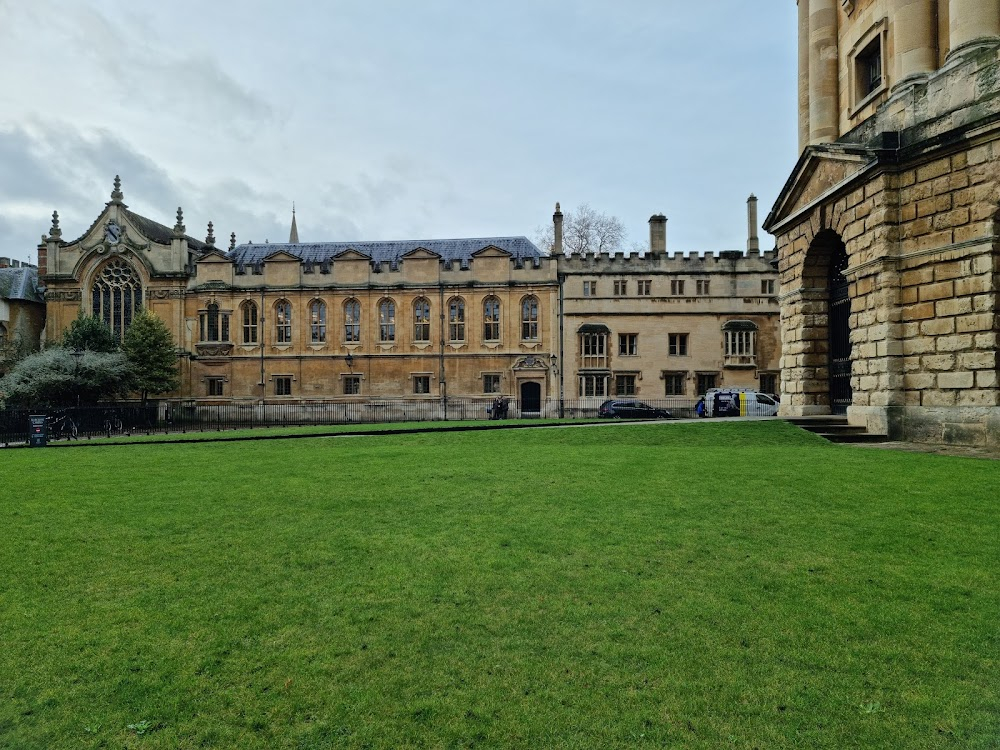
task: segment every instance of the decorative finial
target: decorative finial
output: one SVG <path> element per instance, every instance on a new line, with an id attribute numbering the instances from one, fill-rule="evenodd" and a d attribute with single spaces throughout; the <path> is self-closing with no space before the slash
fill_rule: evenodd
<path id="1" fill-rule="evenodd" d="M 59 224 L 59 219 L 57 211 L 53 211 L 52 218 L 52 224 L 50 230 L 50 237 L 56 239 L 60 237 L 62 233 Z"/>
<path id="2" fill-rule="evenodd" d="M 112 201 L 116 203 L 120 203 L 123 199 L 123 194 L 121 190 L 121 180 L 119 175 L 116 175 L 114 181 L 114 187 L 113 191 L 111 195 Z"/>
<path id="3" fill-rule="evenodd" d="M 176 216 L 176 223 L 173 229 L 175 236 L 183 236 L 186 230 L 183 221 L 183 212 L 181 207 L 178 206 Z"/>
<path id="4" fill-rule="evenodd" d="M 211 246 L 215 246 L 215 239 L 214 234 L 213 223 L 209 220 L 207 227 L 207 234 L 205 243 Z"/>
<path id="5" fill-rule="evenodd" d="M 234 252 L 236 245 L 236 236 L 234 231 L 233 233 L 231 233 L 229 250 Z"/>

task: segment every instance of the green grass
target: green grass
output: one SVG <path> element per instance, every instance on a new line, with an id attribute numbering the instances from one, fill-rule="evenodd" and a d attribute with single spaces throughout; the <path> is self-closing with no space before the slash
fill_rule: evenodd
<path id="1" fill-rule="evenodd" d="M 997 748 L 1000 735 L 1000 520 L 1000 463 L 833 446 L 781 422 L 644 425 L 211 444 L 5 451 L 0 529 L 0 748 L 313 748 L 486 747 L 545 748 Z"/>

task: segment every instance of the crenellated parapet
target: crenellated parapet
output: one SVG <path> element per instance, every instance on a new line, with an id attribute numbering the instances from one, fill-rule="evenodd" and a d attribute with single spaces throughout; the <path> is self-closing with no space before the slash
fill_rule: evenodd
<path id="1" fill-rule="evenodd" d="M 777 278 L 777 272 L 771 263 L 778 257 L 775 250 L 760 252 L 727 251 L 699 253 L 679 253 L 659 255 L 646 255 L 621 253 L 588 255 L 574 254 L 558 257 L 559 272 L 565 274 L 609 275 L 622 274 L 671 275 L 727 273 L 749 273 L 773 275 Z"/>

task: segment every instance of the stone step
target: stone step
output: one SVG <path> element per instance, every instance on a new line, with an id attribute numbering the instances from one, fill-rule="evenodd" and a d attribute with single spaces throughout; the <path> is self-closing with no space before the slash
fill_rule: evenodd
<path id="1" fill-rule="evenodd" d="M 814 416 L 785 418 L 788 422 L 822 437 L 830 442 L 841 443 L 872 443 L 885 442 L 889 439 L 886 435 L 870 434 L 864 426 L 849 424 L 845 415 L 818 415 Z"/>

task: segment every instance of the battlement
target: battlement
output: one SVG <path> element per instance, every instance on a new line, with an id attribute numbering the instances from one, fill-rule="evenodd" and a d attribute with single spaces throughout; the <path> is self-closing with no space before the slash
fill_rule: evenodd
<path id="1" fill-rule="evenodd" d="M 778 275 L 771 263 L 778 257 L 775 250 L 761 252 L 752 250 L 748 252 L 733 251 L 707 252 L 703 254 L 691 253 L 684 254 L 680 253 L 667 254 L 607 253 L 582 255 L 575 253 L 565 256 L 556 256 L 559 272 L 567 274 L 629 274 L 634 273 L 655 274 L 750 273 Z"/>

